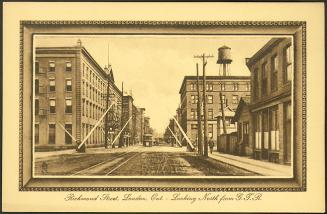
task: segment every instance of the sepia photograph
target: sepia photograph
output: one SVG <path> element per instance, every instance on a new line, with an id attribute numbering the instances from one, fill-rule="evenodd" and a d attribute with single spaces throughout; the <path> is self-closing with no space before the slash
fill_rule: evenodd
<path id="1" fill-rule="evenodd" d="M 5 2 L 3 18 L 3 80 L 2 211 L 37 212 L 229 212 L 320 212 L 325 210 L 324 199 L 325 176 L 324 110 L 324 11 L 322 3 L 252 2 L 132 3 L 110 2 Z"/>
<path id="2" fill-rule="evenodd" d="M 34 133 L 33 148 L 34 177 L 83 177 L 144 176 L 205 176 L 292 177 L 292 105 L 293 53 L 292 36 L 240 36 L 125 35 L 35 35 L 33 39 L 34 53 L 33 81 L 34 85 Z"/>

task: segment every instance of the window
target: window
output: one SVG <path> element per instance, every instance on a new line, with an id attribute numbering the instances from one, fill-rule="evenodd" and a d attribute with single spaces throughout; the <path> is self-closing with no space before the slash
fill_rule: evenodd
<path id="1" fill-rule="evenodd" d="M 39 113 L 39 99 L 35 99 L 35 115 L 38 115 Z"/>
<path id="2" fill-rule="evenodd" d="M 89 110 L 90 108 L 89 117 L 92 118 L 93 116 L 93 106 L 90 102 Z"/>
<path id="3" fill-rule="evenodd" d="M 86 68 L 86 79 L 88 80 L 89 75 L 88 72 L 89 72 L 89 68 L 87 66 Z"/>
<path id="4" fill-rule="evenodd" d="M 231 119 L 227 118 L 226 117 L 225 122 L 226 127 L 229 126 L 230 126 L 230 120 Z"/>
<path id="5" fill-rule="evenodd" d="M 245 122 L 243 124 L 243 133 L 244 135 L 248 135 L 249 133 L 249 123 Z"/>
<path id="6" fill-rule="evenodd" d="M 238 102 L 238 95 L 233 95 L 232 99 L 232 103 L 235 104 L 239 103 Z"/>
<path id="7" fill-rule="evenodd" d="M 225 91 L 225 83 L 221 83 L 221 91 Z"/>
<path id="8" fill-rule="evenodd" d="M 277 86 L 278 82 L 277 81 L 278 65 L 278 60 L 277 55 L 276 55 L 272 57 L 271 64 L 271 90 L 273 91 L 277 90 Z"/>
<path id="9" fill-rule="evenodd" d="M 213 102 L 213 96 L 211 95 L 207 95 L 207 102 L 208 104 L 212 104 Z"/>
<path id="10" fill-rule="evenodd" d="M 198 96 L 196 95 L 191 95 L 191 100 L 192 104 L 196 104 L 198 100 Z"/>
<path id="11" fill-rule="evenodd" d="M 267 72 L 268 72 L 267 68 L 267 64 L 266 62 L 262 64 L 262 89 L 261 87 L 262 91 L 262 95 L 266 95 L 267 93 Z"/>
<path id="12" fill-rule="evenodd" d="M 83 62 L 82 75 L 84 79 L 85 76 L 85 64 Z"/>
<path id="13" fill-rule="evenodd" d="M 34 129 L 35 133 L 35 144 L 39 144 L 39 124 L 35 124 L 35 131 Z"/>
<path id="14" fill-rule="evenodd" d="M 88 94 L 89 93 L 88 88 L 88 83 L 86 83 L 86 88 L 85 86 L 86 92 L 86 97 L 89 97 Z"/>
<path id="15" fill-rule="evenodd" d="M 238 83 L 234 83 L 233 85 L 233 89 L 234 91 L 238 91 Z"/>
<path id="16" fill-rule="evenodd" d="M 85 94 L 85 83 L 86 82 L 82 81 L 82 91 L 83 97 Z"/>
<path id="17" fill-rule="evenodd" d="M 196 84 L 195 83 L 191 83 L 190 87 L 192 91 L 196 90 Z"/>
<path id="18" fill-rule="evenodd" d="M 56 113 L 56 103 L 55 99 L 51 99 L 50 102 L 50 113 Z"/>
<path id="19" fill-rule="evenodd" d="M 250 83 L 246 83 L 246 91 L 250 91 Z"/>
<path id="20" fill-rule="evenodd" d="M 72 91 L 72 80 L 70 79 L 66 79 L 66 91 Z"/>
<path id="21" fill-rule="evenodd" d="M 89 111 L 88 113 L 89 109 L 88 105 L 89 105 L 88 101 L 86 101 L 86 109 L 85 114 L 86 112 L 86 117 L 88 117 L 89 113 Z"/>
<path id="22" fill-rule="evenodd" d="M 197 119 L 197 111 L 195 109 L 191 109 L 191 119 Z"/>
<path id="23" fill-rule="evenodd" d="M 35 61 L 35 73 L 38 74 L 39 74 L 39 62 L 37 61 Z"/>
<path id="24" fill-rule="evenodd" d="M 207 83 L 206 86 L 206 90 L 208 91 L 212 91 L 213 89 L 213 84 L 211 83 Z"/>
<path id="25" fill-rule="evenodd" d="M 65 113 L 72 113 L 72 99 L 70 98 L 66 98 L 65 107 Z"/>
<path id="26" fill-rule="evenodd" d="M 275 150 L 279 150 L 279 144 L 278 133 L 279 135 L 278 129 L 279 131 L 278 122 L 278 108 L 276 107 L 271 109 L 270 112 L 269 116 L 270 116 L 269 120 L 270 124 L 270 149 Z"/>
<path id="27" fill-rule="evenodd" d="M 35 93 L 36 95 L 39 94 L 39 80 L 37 79 L 35 79 Z"/>
<path id="28" fill-rule="evenodd" d="M 255 113 L 255 148 L 257 149 L 261 149 L 262 145 L 261 144 L 262 136 L 260 135 L 262 135 L 261 131 L 262 133 L 262 128 L 261 113 L 257 113 L 256 115 Z"/>
<path id="29" fill-rule="evenodd" d="M 191 124 L 191 129 L 197 129 L 198 125 L 197 127 L 197 124 Z"/>
<path id="30" fill-rule="evenodd" d="M 82 116 L 85 116 L 85 99 L 83 99 L 82 104 Z"/>
<path id="31" fill-rule="evenodd" d="M 48 143 L 51 144 L 55 144 L 55 139 L 56 135 L 55 131 L 56 133 L 56 125 L 54 124 L 49 124 L 49 139 Z"/>
<path id="32" fill-rule="evenodd" d="M 55 72 L 55 62 L 49 62 L 49 72 Z"/>
<path id="33" fill-rule="evenodd" d="M 72 124 L 65 124 L 65 128 L 70 134 L 70 135 L 66 132 L 65 133 L 65 144 L 72 144 L 72 138 L 73 137 L 69 136 L 72 135 Z"/>
<path id="34" fill-rule="evenodd" d="M 222 95 L 221 97 L 221 101 L 224 105 L 225 103 L 225 95 Z"/>
<path id="35" fill-rule="evenodd" d="M 258 73 L 258 69 L 257 67 L 254 71 L 254 78 L 253 82 L 254 80 L 253 89 L 254 93 L 254 97 L 257 98 L 259 97 L 259 82 Z"/>
<path id="36" fill-rule="evenodd" d="M 66 62 L 66 71 L 72 71 L 72 66 L 71 62 Z"/>
<path id="37" fill-rule="evenodd" d="M 262 112 L 262 123 L 263 139 L 263 148 L 265 149 L 269 149 L 269 142 L 268 138 L 269 134 L 268 131 L 269 133 L 268 115 L 268 111 L 266 110 Z"/>
<path id="38" fill-rule="evenodd" d="M 50 92 L 54 92 L 56 89 L 55 79 L 49 79 L 49 90 Z"/>
<path id="39" fill-rule="evenodd" d="M 213 119 L 213 109 L 208 109 L 208 119 Z"/>
<path id="40" fill-rule="evenodd" d="M 93 118 L 96 119 L 96 107 L 94 103 L 93 106 Z"/>
<path id="41" fill-rule="evenodd" d="M 213 137 L 213 124 L 208 124 L 208 137 L 211 138 Z"/>
<path id="42" fill-rule="evenodd" d="M 284 51 L 284 82 L 288 82 L 292 80 L 292 59 L 291 50 L 291 46 L 288 46 Z"/>

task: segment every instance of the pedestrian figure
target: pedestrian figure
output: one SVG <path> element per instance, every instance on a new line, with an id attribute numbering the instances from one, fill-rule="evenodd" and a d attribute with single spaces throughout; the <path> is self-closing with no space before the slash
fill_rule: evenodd
<path id="1" fill-rule="evenodd" d="M 212 137 L 211 137 L 208 144 L 209 144 L 210 150 L 211 155 L 212 154 L 214 145 L 214 143 L 212 139 Z"/>
<path id="2" fill-rule="evenodd" d="M 47 174 L 48 172 L 48 164 L 45 162 L 43 162 L 42 165 L 42 174 Z"/>

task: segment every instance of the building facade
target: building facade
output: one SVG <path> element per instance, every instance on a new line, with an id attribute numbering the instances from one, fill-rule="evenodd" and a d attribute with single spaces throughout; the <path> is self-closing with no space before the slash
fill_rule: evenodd
<path id="1" fill-rule="evenodd" d="M 77 142 L 81 142 L 94 127 L 106 110 L 106 99 L 107 85 L 109 80 L 110 92 L 110 104 L 113 103 L 111 111 L 116 117 L 120 115 L 122 99 L 120 90 L 114 85 L 113 73 L 111 69 L 107 69 L 108 73 L 97 63 L 79 41 L 76 46 L 68 47 L 36 47 L 34 88 L 35 100 L 34 108 L 35 116 L 35 148 L 38 150 L 70 148 L 75 148 Z M 103 145 L 104 141 L 104 120 L 102 120 L 100 126 L 96 127 L 86 142 L 87 146 L 91 147 Z M 113 132 L 117 132 L 120 127 L 114 127 Z"/>
<path id="2" fill-rule="evenodd" d="M 212 138 L 215 143 L 217 140 L 217 116 L 221 113 L 220 92 L 222 93 L 222 103 L 224 108 L 228 107 L 234 111 L 237 107 L 240 98 L 246 96 L 250 96 L 250 76 L 207 76 L 206 79 L 207 109 L 208 127 L 208 138 Z M 185 76 L 180 89 L 180 116 L 181 126 L 191 141 L 196 145 L 197 135 L 197 104 L 198 100 L 197 93 L 197 76 Z M 200 78 L 200 90 L 201 98 L 203 93 L 202 80 L 202 75 Z"/>
<path id="3" fill-rule="evenodd" d="M 251 58 L 247 59 L 247 65 L 251 72 L 251 83 L 252 87 L 251 94 L 251 121 L 253 125 L 253 136 L 251 140 L 254 142 L 254 158 L 266 160 L 279 163 L 290 164 L 292 159 L 292 142 L 291 138 L 292 114 L 292 103 L 291 94 L 293 70 L 293 63 L 291 38 L 273 38 L 257 52 Z"/>
<path id="4" fill-rule="evenodd" d="M 242 97 L 237 108 L 235 112 L 235 116 L 233 117 L 232 122 L 237 124 L 237 134 L 238 150 L 238 154 L 243 156 L 251 156 L 253 155 L 253 151 L 254 145 L 252 140 L 252 123 L 250 123 L 251 119 L 250 108 L 250 97 Z"/>
<path id="5" fill-rule="evenodd" d="M 124 95 L 123 98 L 122 108 L 123 112 L 122 117 L 122 127 L 125 127 L 122 133 L 122 135 L 123 145 L 128 146 L 132 144 L 133 144 L 134 140 L 133 139 L 134 134 L 133 131 L 134 130 L 133 128 L 135 120 L 135 116 L 133 119 L 133 100 L 132 96 L 128 95 Z"/>

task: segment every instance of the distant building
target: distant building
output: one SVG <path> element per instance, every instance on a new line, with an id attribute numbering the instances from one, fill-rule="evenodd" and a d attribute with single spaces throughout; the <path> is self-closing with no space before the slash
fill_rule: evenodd
<path id="1" fill-rule="evenodd" d="M 227 105 L 224 109 L 224 114 L 226 130 L 226 134 L 231 134 L 229 133 L 236 132 L 237 130 L 237 122 L 236 125 L 233 121 L 233 119 L 235 115 L 235 111 L 233 110 L 228 106 Z M 220 111 L 216 117 L 217 119 L 217 134 L 218 136 L 224 134 L 223 125 L 223 121 L 222 112 Z"/>
<path id="2" fill-rule="evenodd" d="M 144 134 L 152 134 L 153 132 L 153 131 L 150 125 L 150 117 L 144 117 Z"/>
<path id="3" fill-rule="evenodd" d="M 124 95 L 123 98 L 122 110 L 123 110 L 122 118 L 122 122 L 121 126 L 123 127 L 127 122 L 127 124 L 122 133 L 122 142 L 120 143 L 124 144 L 119 146 L 128 146 L 131 144 L 133 144 L 133 140 L 132 137 L 134 133 L 133 132 L 133 100 L 132 96 L 128 95 Z"/>
<path id="4" fill-rule="evenodd" d="M 247 59 L 246 63 L 251 72 L 251 83 L 252 87 L 251 94 L 251 106 L 250 110 L 252 115 L 253 132 L 252 140 L 254 143 L 254 157 L 257 159 L 270 160 L 268 161 L 290 164 L 292 159 L 291 132 L 292 106 L 291 95 L 293 68 L 293 62 L 291 38 L 273 38 L 256 53 L 251 58 Z"/>
<path id="5" fill-rule="evenodd" d="M 212 137 L 215 142 L 217 141 L 217 121 L 216 116 L 220 115 L 221 109 L 219 92 L 222 92 L 222 100 L 224 108 L 229 107 L 232 111 L 236 110 L 239 101 L 241 97 L 245 97 L 250 95 L 250 76 L 207 76 L 206 79 L 207 102 L 208 134 L 208 138 Z M 197 103 L 198 99 L 197 94 L 197 76 L 185 76 L 180 89 L 180 117 L 181 125 L 183 129 L 192 142 L 196 142 L 197 138 Z M 200 76 L 200 92 L 202 96 L 202 76 Z"/>
<path id="6" fill-rule="evenodd" d="M 37 47 L 35 61 L 35 83 L 34 87 L 35 93 L 35 147 L 40 150 L 47 149 L 71 148 L 76 146 L 76 142 L 69 136 L 71 135 L 79 142 L 83 140 L 88 132 L 94 127 L 96 123 L 105 112 L 105 98 L 108 79 L 106 73 L 83 46 L 79 42 L 77 46 L 67 47 Z M 121 107 L 121 93 L 114 83 L 112 70 L 108 70 L 110 77 L 110 91 L 112 99 L 115 102 L 114 109 L 119 112 Z M 87 146 L 100 146 L 104 141 L 103 123 L 93 131 L 93 133 L 87 141 Z M 65 127 L 67 132 L 63 131 Z"/>
<path id="7" fill-rule="evenodd" d="M 235 112 L 235 116 L 233 117 L 232 122 L 233 123 L 237 124 L 237 134 L 238 150 L 238 154 L 241 155 L 252 156 L 253 152 L 253 148 L 252 133 L 252 123 L 250 123 L 251 119 L 250 110 L 250 97 L 242 97 L 240 100 L 239 104 Z"/>
<path id="8" fill-rule="evenodd" d="M 143 140 L 144 130 L 144 116 L 145 108 L 137 108 L 136 115 L 136 135 L 138 140 L 137 141 L 137 142 L 142 144 Z"/>

